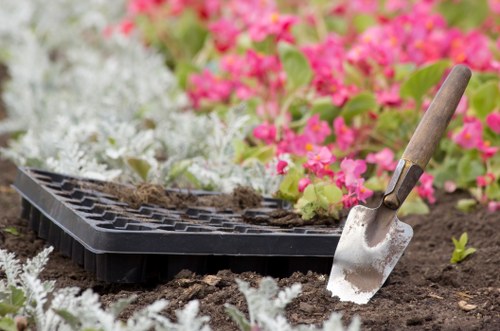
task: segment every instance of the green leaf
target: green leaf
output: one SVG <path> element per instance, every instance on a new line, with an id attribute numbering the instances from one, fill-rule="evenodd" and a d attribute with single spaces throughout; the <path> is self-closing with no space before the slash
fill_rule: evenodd
<path id="1" fill-rule="evenodd" d="M 458 173 L 459 177 L 458 179 L 461 186 L 467 186 L 470 182 L 474 182 L 478 176 L 484 174 L 485 170 L 484 166 L 480 159 L 475 154 L 469 153 L 463 156 L 460 160 L 458 164 Z"/>
<path id="2" fill-rule="evenodd" d="M 293 202 L 297 201 L 300 195 L 298 188 L 298 182 L 301 177 L 301 173 L 295 167 L 291 167 L 288 172 L 285 176 L 280 184 L 279 189 L 278 196 L 286 200 Z"/>
<path id="3" fill-rule="evenodd" d="M 398 216 L 402 217 L 408 215 L 424 215 L 429 213 L 429 208 L 427 205 L 420 197 L 416 196 L 412 196 L 411 198 L 406 201 L 405 202 L 398 211 Z"/>
<path id="4" fill-rule="evenodd" d="M 9 317 L 4 317 L 0 319 L 0 330 L 5 331 L 18 331 L 15 321 L 11 318 Z"/>
<path id="5" fill-rule="evenodd" d="M 150 164 L 146 161 L 142 159 L 138 158 L 131 157 L 126 160 L 129 166 L 145 181 L 147 180 L 148 175 L 149 171 L 151 168 Z"/>
<path id="6" fill-rule="evenodd" d="M 466 232 L 465 232 L 460 236 L 459 243 L 463 249 L 464 248 L 467 244 L 468 240 L 468 236 Z"/>
<path id="7" fill-rule="evenodd" d="M 459 241 L 454 237 L 452 237 L 452 240 L 455 247 L 450 260 L 450 263 L 457 263 L 462 261 L 469 255 L 475 252 L 477 250 L 476 249 L 472 247 L 466 248 L 466 247 L 468 240 L 468 236 L 466 232 L 464 232 L 460 237 Z"/>
<path id="8" fill-rule="evenodd" d="M 323 193 L 330 205 L 331 204 L 335 204 L 341 201 L 343 196 L 343 191 L 334 184 L 328 184 L 330 185 L 325 185 L 323 188 Z"/>
<path id="9" fill-rule="evenodd" d="M 492 184 L 488 185 L 485 191 L 487 197 L 491 200 L 500 200 L 500 186 L 498 182 L 493 182 Z"/>
<path id="10" fill-rule="evenodd" d="M 24 291 L 22 289 L 12 286 L 10 287 L 11 291 L 11 304 L 15 306 L 20 308 L 21 307 L 24 305 L 26 299 Z"/>
<path id="11" fill-rule="evenodd" d="M 225 304 L 225 309 L 227 313 L 236 324 L 237 324 L 241 331 L 249 331 L 251 330 L 251 326 L 245 315 L 234 306 L 229 304 Z"/>
<path id="12" fill-rule="evenodd" d="M 0 302 L 0 316 L 4 316 L 8 314 L 15 314 L 21 308 L 19 307 L 9 303 L 4 302 Z"/>
<path id="13" fill-rule="evenodd" d="M 421 103 L 424 95 L 441 80 L 444 72 L 449 65 L 449 61 L 445 60 L 442 60 L 426 66 L 413 72 L 410 76 L 402 85 L 400 89 L 400 94 L 402 98 L 412 97 L 419 104 Z"/>
<path id="14" fill-rule="evenodd" d="M 184 50 L 191 59 L 203 48 L 206 39 L 208 35 L 208 31 L 203 27 L 198 19 L 196 14 L 191 11 L 184 11 L 181 18 L 178 23 L 174 32 L 178 40 L 180 45 Z"/>
<path id="15" fill-rule="evenodd" d="M 476 208 L 477 204 L 477 201 L 474 199 L 461 199 L 457 201 L 456 208 L 461 211 L 465 213 L 468 213 L 472 211 Z"/>
<path id="16" fill-rule="evenodd" d="M 317 202 L 308 202 L 303 205 L 301 205 L 299 209 L 299 213 L 301 214 L 301 218 L 306 221 L 311 220 L 317 213 L 319 207 Z"/>
<path id="17" fill-rule="evenodd" d="M 358 14 L 354 16 L 353 21 L 354 26 L 359 34 L 363 32 L 370 27 L 376 24 L 378 22 L 377 21 L 374 16 L 367 14 Z"/>
<path id="18" fill-rule="evenodd" d="M 486 0 L 444 0 L 437 2 L 437 8 L 442 15 L 443 15 L 450 26 L 456 26 L 466 30 L 477 27 L 482 24 L 488 15 L 489 11 L 489 7 Z"/>
<path id="19" fill-rule="evenodd" d="M 316 188 L 314 184 L 309 184 L 305 189 L 303 193 L 302 199 L 306 200 L 304 201 L 312 202 L 317 201 L 318 197 L 317 198 Z"/>
<path id="20" fill-rule="evenodd" d="M 352 98 L 346 103 L 342 109 L 342 115 L 347 122 L 349 122 L 356 116 L 362 114 L 367 111 L 376 109 L 378 106 L 377 100 L 373 94 L 368 92 L 362 92 Z"/>
<path id="21" fill-rule="evenodd" d="M 6 227 L 2 230 L 6 233 L 13 234 L 11 235 L 19 236 L 20 234 L 16 227 L 8 226 L 10 227 Z"/>
<path id="22" fill-rule="evenodd" d="M 314 100 L 312 104 L 311 111 L 312 114 L 319 114 L 321 120 L 326 121 L 330 123 L 338 116 L 341 110 L 340 108 L 336 106 L 332 103 L 332 99 L 329 97 L 323 97 Z"/>
<path id="23" fill-rule="evenodd" d="M 287 76 L 287 85 L 290 91 L 294 91 L 309 84 L 312 78 L 312 71 L 308 61 L 304 55 L 296 48 L 288 44 L 284 43 L 280 43 L 278 48 L 280 59 Z"/>
<path id="24" fill-rule="evenodd" d="M 464 258 L 471 254 L 472 254 L 478 250 L 475 248 L 469 247 L 471 248 L 467 248 L 464 252 L 463 254 Z"/>
<path id="25" fill-rule="evenodd" d="M 73 330 L 77 330 L 80 328 L 81 324 L 79 318 L 68 311 L 63 309 L 54 309 L 54 312 L 58 315 L 67 323 L 68 323 Z"/>
<path id="26" fill-rule="evenodd" d="M 275 149 L 273 146 L 269 145 L 264 145 L 266 146 L 248 147 L 247 149 L 243 154 L 243 159 L 244 161 L 249 160 L 258 160 L 262 162 L 263 163 L 268 163 L 274 157 L 275 153 Z"/>
<path id="27" fill-rule="evenodd" d="M 175 74 L 180 87 L 184 90 L 186 90 L 188 83 L 188 79 L 190 75 L 199 71 L 198 68 L 188 61 L 178 61 L 176 64 L 175 70 Z"/>
<path id="28" fill-rule="evenodd" d="M 484 119 L 492 110 L 498 106 L 499 102 L 500 95 L 498 87 L 498 82 L 494 81 L 489 81 L 478 88 L 474 92 L 471 99 L 471 104 L 474 109 L 476 114 L 479 118 Z"/>

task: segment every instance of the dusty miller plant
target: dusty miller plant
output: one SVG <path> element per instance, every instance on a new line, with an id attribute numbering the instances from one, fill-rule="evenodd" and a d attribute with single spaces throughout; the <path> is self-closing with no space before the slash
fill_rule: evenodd
<path id="1" fill-rule="evenodd" d="M 134 297 L 120 300 L 103 309 L 99 301 L 99 296 L 89 289 L 82 292 L 78 287 L 64 288 L 54 291 L 54 281 L 41 281 L 38 277 L 48 260 L 48 256 L 53 248 L 47 248 L 21 266 L 20 262 L 15 257 L 13 253 L 9 253 L 5 250 L 0 250 L 0 270 L 5 271 L 6 279 L 0 279 L 0 330 L 15 331 L 20 318 L 26 319 L 27 325 L 33 325 L 37 331 L 65 330 L 138 331 L 158 330 L 163 331 L 210 331 L 208 323 L 209 318 L 205 316 L 198 316 L 199 308 L 199 301 L 191 301 L 183 309 L 176 312 L 177 322 L 173 322 L 161 314 L 168 304 L 167 300 L 159 300 L 135 313 L 126 321 L 119 320 L 118 315 L 133 301 Z"/>
<path id="2" fill-rule="evenodd" d="M 253 288 L 246 282 L 237 279 L 238 286 L 240 290 L 244 295 L 247 302 L 249 313 L 249 319 L 233 305 L 226 304 L 226 310 L 242 331 L 318 331 L 322 330 L 327 331 L 354 331 L 360 329 L 360 321 L 356 316 L 348 328 L 344 328 L 341 319 L 341 315 L 337 313 L 333 313 L 327 321 L 325 321 L 321 327 L 317 327 L 309 325 L 301 325 L 293 326 L 289 324 L 284 314 L 285 307 L 295 298 L 301 293 L 301 284 L 295 284 L 280 291 L 276 282 L 271 278 L 264 278 L 261 282 L 259 288 Z"/>
<path id="3" fill-rule="evenodd" d="M 165 67 L 163 57 L 153 50 L 145 48 L 142 42 L 133 36 L 125 37 L 119 34 L 104 37 L 102 32 L 122 15 L 125 7 L 125 1 L 92 0 L 81 2 L 66 0 L 43 1 L 39 0 L 20 1 L 5 0 L 0 7 L 0 59 L 8 66 L 10 78 L 5 87 L 3 98 L 7 106 L 8 118 L 0 123 L 0 132 L 16 133 L 17 139 L 12 140 L 8 148 L 2 150 L 2 155 L 13 160 L 19 165 L 32 166 L 85 177 L 126 182 L 152 181 L 162 184 L 170 184 L 174 181 L 206 188 L 228 191 L 237 185 L 249 185 L 266 194 L 274 193 L 278 185 L 271 172 L 260 163 L 235 164 L 231 143 L 236 139 L 243 139 L 251 123 L 250 119 L 229 114 L 224 118 L 201 115 L 186 111 L 187 97 L 179 91 L 174 75 Z"/>
<path id="4" fill-rule="evenodd" d="M 169 331 L 211 331 L 208 325 L 209 317 L 199 315 L 199 302 L 195 300 L 191 301 L 181 310 L 176 311 L 177 322 L 173 322 L 161 314 L 168 304 L 167 300 L 159 300 L 136 312 L 126 322 L 117 318 L 129 304 L 135 300 L 135 296 L 118 300 L 105 308 L 101 306 L 98 295 L 89 289 L 83 291 L 75 287 L 62 288 L 54 291 L 55 281 L 40 281 L 39 276 L 48 261 L 48 257 L 53 248 L 48 247 L 22 265 L 15 255 L 4 250 L 0 250 L 0 270 L 6 274 L 0 281 L 0 330 L 18 331 L 16 323 L 23 321 L 28 326 L 40 331 L 62 330 L 111 331 L 146 331 L 150 330 Z M 264 278 L 257 289 L 252 288 L 245 282 L 237 280 L 240 289 L 246 297 L 250 316 L 250 321 L 234 306 L 226 305 L 226 309 L 242 330 L 263 331 L 299 331 L 303 330 L 350 331 L 359 330 L 360 323 L 357 317 L 346 330 L 343 326 L 339 314 L 332 314 L 329 320 L 325 321 L 321 328 L 304 325 L 293 327 L 288 323 L 284 314 L 284 309 L 301 291 L 301 286 L 297 284 L 280 291 L 275 281 L 271 278 Z"/>

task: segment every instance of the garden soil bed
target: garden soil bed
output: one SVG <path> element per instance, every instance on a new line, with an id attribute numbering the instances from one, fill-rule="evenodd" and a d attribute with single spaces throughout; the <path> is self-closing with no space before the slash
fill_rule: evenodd
<path id="1" fill-rule="evenodd" d="M 431 214 L 424 216 L 410 216 L 403 219 L 415 229 L 415 235 L 405 254 L 395 268 L 387 283 L 366 306 L 341 302 L 336 298 L 332 298 L 326 288 L 328 274 L 296 273 L 278 280 L 281 287 L 301 282 L 303 293 L 287 307 L 288 318 L 293 324 L 303 323 L 312 324 L 321 323 L 334 311 L 342 313 L 347 324 L 356 314 L 361 317 L 363 330 L 500 330 L 500 213 L 490 213 L 483 208 L 467 214 L 458 211 L 454 207 L 458 199 L 468 196 L 464 193 L 447 194 L 438 193 L 438 204 L 431 207 Z M 189 300 L 198 299 L 201 303 L 201 313 L 210 316 L 210 324 L 214 330 L 238 330 L 224 311 L 223 303 L 231 303 L 246 312 L 246 304 L 234 281 L 237 277 L 256 285 L 263 276 L 250 272 L 237 274 L 225 269 L 213 275 L 197 275 L 186 270 L 178 274 L 175 279 L 163 283 L 140 285 L 119 285 L 102 283 L 60 254 L 54 253 L 41 277 L 56 280 L 58 287 L 75 286 L 92 289 L 101 295 L 101 301 L 105 305 L 133 294 L 137 295 L 137 299 L 123 314 L 124 318 L 132 312 L 159 299 L 170 300 L 169 310 L 165 313 L 174 319 L 174 310 L 184 306 Z M 44 241 L 36 238 L 35 234 L 28 229 L 26 221 L 20 218 L 20 197 L 10 186 L 15 178 L 16 167 L 8 161 L 0 161 L 0 247 L 14 252 L 22 259 L 32 257 L 45 246 Z M 477 252 L 458 265 L 451 265 L 449 261 L 453 248 L 451 236 L 459 237 L 465 230 L 469 235 L 470 245 L 477 248 Z M 459 306 L 461 301 L 471 304 L 474 309 L 467 311 Z M 5 147 L 7 139 L 0 136 L 0 145 Z M 0 119 L 3 114 L 0 108 Z"/>

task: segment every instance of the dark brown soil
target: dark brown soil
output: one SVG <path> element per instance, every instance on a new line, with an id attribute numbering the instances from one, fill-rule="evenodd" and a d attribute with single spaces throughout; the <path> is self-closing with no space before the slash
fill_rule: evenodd
<path id="1" fill-rule="evenodd" d="M 128 204 L 133 208 L 137 208 L 144 204 L 153 204 L 168 208 L 173 208 L 182 209 L 193 206 L 204 207 L 213 207 L 221 209 L 242 210 L 249 208 L 257 208 L 261 206 L 262 197 L 252 188 L 237 186 L 231 194 L 203 195 L 201 196 L 188 193 L 165 191 L 164 186 L 146 183 L 133 187 L 110 183 L 105 185 L 99 189 L 118 198 L 119 200 Z"/>
<path id="2" fill-rule="evenodd" d="M 500 213 L 490 213 L 482 208 L 466 215 L 454 208 L 457 200 L 467 196 L 464 192 L 448 195 L 441 193 L 438 197 L 439 204 L 432 206 L 430 215 L 405 217 L 405 221 L 414 227 L 415 235 L 405 254 L 395 268 L 386 286 L 381 289 L 367 305 L 358 305 L 343 302 L 331 297 L 326 288 L 328 275 L 312 273 L 296 273 L 278 280 L 280 286 L 289 286 L 295 283 L 302 283 L 303 292 L 287 309 L 288 319 L 294 323 L 321 323 L 334 311 L 343 313 L 346 324 L 355 315 L 360 315 L 364 330 L 500 330 Z M 197 275 L 188 271 L 182 272 L 172 281 L 149 285 L 116 285 L 99 282 L 68 259 L 57 253 L 53 253 L 42 278 L 56 280 L 58 287 L 75 286 L 92 289 L 101 295 L 101 301 L 105 305 L 133 294 L 138 295 L 137 301 L 124 312 L 123 318 L 135 310 L 162 298 L 171 301 L 167 314 L 174 319 L 174 310 L 185 305 L 191 299 L 200 299 L 202 314 L 210 316 L 212 329 L 217 330 L 238 330 L 224 311 L 223 303 L 231 303 L 246 312 L 246 304 L 233 279 L 239 278 L 256 285 L 263 276 L 251 272 L 236 274 L 228 270 L 223 270 L 214 275 Z M 33 256 L 46 245 L 28 229 L 25 221 L 20 218 L 20 198 L 10 186 L 14 179 L 16 171 L 13 164 L 0 160 L 0 247 L 14 252 L 23 259 Z M 477 248 L 477 252 L 458 265 L 451 265 L 449 261 L 453 247 L 450 237 L 457 236 L 466 231 L 469 235 L 470 245 Z M 476 306 L 473 310 L 467 311 L 459 307 L 460 300 Z M 7 137 L 0 137 L 0 146 L 5 146 Z M 19 234 L 12 234 L 14 228 Z"/>

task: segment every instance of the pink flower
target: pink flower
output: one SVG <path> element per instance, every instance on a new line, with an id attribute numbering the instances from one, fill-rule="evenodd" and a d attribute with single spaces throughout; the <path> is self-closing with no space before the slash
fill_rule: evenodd
<path id="1" fill-rule="evenodd" d="M 276 128 L 273 124 L 263 123 L 255 127 L 253 131 L 253 135 L 258 139 L 262 139 L 265 143 L 270 144 L 275 142 L 276 138 Z"/>
<path id="2" fill-rule="evenodd" d="M 478 187 L 485 187 L 491 184 L 495 179 L 495 175 L 492 173 L 487 173 L 487 174 L 483 176 L 479 176 L 476 178 L 476 182 Z"/>
<path id="3" fill-rule="evenodd" d="M 293 16 L 289 15 L 282 15 L 276 12 L 269 12 L 258 19 L 249 26 L 249 34 L 251 39 L 258 42 L 263 41 L 266 37 L 270 36 L 274 36 L 276 39 L 276 41 L 282 41 L 293 42 L 294 40 L 293 36 L 291 33 L 291 27 L 297 22 L 297 18 Z"/>
<path id="4" fill-rule="evenodd" d="M 482 125 L 480 120 L 471 117 L 463 119 L 465 122 L 463 128 L 456 134 L 452 136 L 453 141 L 462 147 L 468 149 L 477 148 L 481 144 L 482 140 Z"/>
<path id="5" fill-rule="evenodd" d="M 486 123 L 490 128 L 493 131 L 498 134 L 500 134 L 500 112 L 496 111 L 497 112 L 490 113 L 486 118 Z"/>
<path id="6" fill-rule="evenodd" d="M 465 63 L 474 69 L 483 70 L 487 70 L 490 66 L 493 56 L 489 48 L 488 38 L 479 31 L 473 30 L 465 35 L 461 35 L 457 32 L 455 32 L 455 36 L 452 38 L 450 46 L 450 57 L 457 63 Z"/>
<path id="7" fill-rule="evenodd" d="M 488 204 L 488 210 L 491 212 L 496 212 L 500 211 L 500 201 L 490 201 Z"/>
<path id="8" fill-rule="evenodd" d="M 208 70 L 204 70 L 201 74 L 195 74 L 190 77 L 190 88 L 188 92 L 195 108 L 200 107 L 203 101 L 216 102 L 224 102 L 228 101 L 233 89 L 233 85 L 231 82 L 220 79 L 216 77 Z"/>
<path id="9" fill-rule="evenodd" d="M 449 193 L 451 193 L 455 192 L 457 188 L 457 184 L 453 181 L 449 180 L 444 182 L 444 190 Z"/>
<path id="10" fill-rule="evenodd" d="M 355 191 L 356 194 L 359 200 L 363 202 L 366 202 L 366 199 L 370 198 L 373 194 L 373 191 L 369 189 L 364 186 L 363 185 L 364 180 L 363 180 L 360 185 L 358 185 Z"/>
<path id="11" fill-rule="evenodd" d="M 288 169 L 288 162 L 287 162 L 283 160 L 279 160 L 276 166 L 277 172 L 278 174 L 283 175 L 287 173 Z"/>
<path id="12" fill-rule="evenodd" d="M 483 159 L 486 160 L 492 157 L 497 153 L 500 148 L 495 146 L 491 146 L 491 143 L 488 141 L 481 141 L 477 147 L 480 152 Z"/>
<path id="13" fill-rule="evenodd" d="M 456 109 L 455 114 L 464 114 L 467 112 L 468 108 L 468 99 L 466 95 L 463 95 Z"/>
<path id="14" fill-rule="evenodd" d="M 331 130 L 327 123 L 319 119 L 319 114 L 315 114 L 309 119 L 307 123 L 304 131 L 304 135 L 308 138 L 311 143 L 317 144 L 321 144 L 325 139 L 325 138 L 331 134 Z"/>
<path id="15" fill-rule="evenodd" d="M 500 0 L 488 0 L 488 3 L 491 10 L 493 12 L 496 14 L 500 14 Z"/>
<path id="16" fill-rule="evenodd" d="M 301 178 L 298 183 L 298 188 L 299 192 L 303 192 L 307 186 L 311 183 L 310 179 L 306 177 L 302 178 Z"/>
<path id="17" fill-rule="evenodd" d="M 365 172 L 367 168 L 365 160 L 355 160 L 346 158 L 341 162 L 340 167 L 344 176 L 344 185 L 349 189 L 356 190 L 357 187 L 365 181 L 361 178 L 361 174 Z"/>
<path id="18" fill-rule="evenodd" d="M 356 196 L 348 194 L 347 194 L 342 197 L 342 199 L 343 207 L 347 209 L 351 208 L 359 203 L 358 199 Z"/>
<path id="19" fill-rule="evenodd" d="M 396 166 L 396 162 L 394 162 L 394 152 L 388 148 L 383 148 L 380 152 L 376 153 L 369 153 L 366 158 L 367 163 L 377 164 L 377 175 L 380 176 L 383 171 L 390 171 L 394 170 Z"/>
<path id="20" fill-rule="evenodd" d="M 434 178 L 432 175 L 425 173 L 421 176 L 420 180 L 420 184 L 417 188 L 417 192 L 421 198 L 427 199 L 429 203 L 434 204 L 436 201 L 434 194 L 433 182 Z"/>
<path id="21" fill-rule="evenodd" d="M 329 176 L 333 176 L 334 174 L 332 170 L 329 167 L 330 164 L 335 161 L 335 158 L 327 147 L 321 147 L 315 151 L 307 153 L 308 160 L 304 163 L 303 167 L 313 172 L 316 176 L 320 177 Z"/>
<path id="22" fill-rule="evenodd" d="M 376 93 L 377 100 L 379 104 L 387 106 L 399 106 L 402 102 L 402 101 L 399 90 L 399 86 L 398 85 L 394 85 L 388 90 L 384 90 Z"/>
<path id="23" fill-rule="evenodd" d="M 220 19 L 220 20 L 209 25 L 209 29 L 212 33 L 214 40 L 215 47 L 218 51 L 223 53 L 234 47 L 239 32 L 237 28 L 233 22 L 229 20 L 225 19 Z"/>
<path id="24" fill-rule="evenodd" d="M 160 6 L 165 3 L 165 0 L 129 0 L 127 8 L 127 12 L 133 15 L 146 14 L 148 14 Z"/>
<path id="25" fill-rule="evenodd" d="M 337 145 L 340 150 L 345 151 L 353 144 L 355 139 L 355 135 L 354 130 L 349 128 L 345 123 L 343 117 L 339 116 L 334 121 L 334 130 L 336 137 L 336 141 Z"/>

